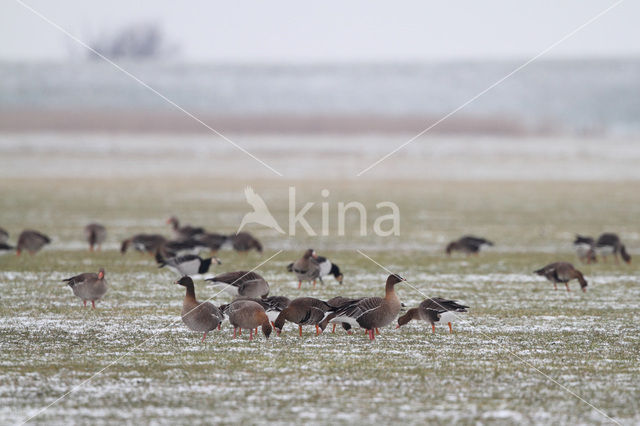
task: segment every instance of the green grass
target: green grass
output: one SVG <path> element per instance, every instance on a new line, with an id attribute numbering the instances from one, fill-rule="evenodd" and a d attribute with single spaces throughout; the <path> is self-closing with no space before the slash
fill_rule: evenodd
<path id="1" fill-rule="evenodd" d="M 21 228 L 32 227 L 51 234 L 55 243 L 34 257 L 0 256 L 0 418 L 7 424 L 19 422 L 108 366 L 105 371 L 31 421 L 35 423 L 239 423 L 435 423 L 608 423 L 606 418 L 549 379 L 547 375 L 617 420 L 631 425 L 640 421 L 640 338 L 638 334 L 640 294 L 638 261 L 629 265 L 601 264 L 582 266 L 590 286 L 587 292 L 557 290 L 530 271 L 553 260 L 566 259 L 577 263 L 570 244 L 574 232 L 594 234 L 610 229 L 624 236 L 633 255 L 638 243 L 637 185 L 622 185 L 612 191 L 611 184 L 523 183 L 324 182 L 299 184 L 300 203 L 317 199 L 321 188 L 331 188 L 331 202 L 358 200 L 369 206 L 389 198 L 401 207 L 401 236 L 387 239 L 358 236 L 352 227 L 345 237 L 283 237 L 257 227 L 249 229 L 265 241 L 265 254 L 244 256 L 221 250 L 219 271 L 252 268 L 282 248 L 286 250 L 259 269 L 272 285 L 272 294 L 321 297 L 382 294 L 386 272 L 353 250 L 358 248 L 388 268 L 403 274 L 411 284 L 398 287 L 399 296 L 410 307 L 429 295 L 455 298 L 472 307 L 455 325 L 452 336 L 442 324 L 433 335 L 427 323 L 411 323 L 399 330 L 387 327 L 373 343 L 361 332 L 348 336 L 341 330 L 315 337 L 310 327 L 300 339 L 293 324 L 287 324 L 283 336 L 249 342 L 247 335 L 233 341 L 228 323 L 200 344 L 200 335 L 189 331 L 179 320 L 183 289 L 171 283 L 175 278 L 169 271 L 159 270 L 148 255 L 117 252 L 118 241 L 140 230 L 169 233 L 164 221 L 172 214 L 215 231 L 233 232 L 245 211 L 241 183 L 208 181 L 132 182 L 125 181 L 5 180 L 0 187 L 0 225 L 11 231 L 13 243 Z M 324 286 L 298 288 L 284 267 L 310 245 L 339 264 L 346 276 L 342 287 L 329 277 Z M 104 265 L 111 288 L 96 310 L 86 309 L 60 280 L 75 273 L 95 270 Z M 445 257 L 441 252 L 447 240 L 469 232 L 495 239 L 496 247 L 476 257 Z M 285 223 L 287 182 L 253 182 L 281 223 Z M 92 219 L 107 225 L 110 239 L 104 252 L 89 254 L 82 246 L 82 226 Z M 216 294 L 200 280 L 195 287 L 201 301 Z M 312 224 L 320 224 L 318 207 L 308 216 Z M 218 304 L 230 298 L 216 295 Z"/>

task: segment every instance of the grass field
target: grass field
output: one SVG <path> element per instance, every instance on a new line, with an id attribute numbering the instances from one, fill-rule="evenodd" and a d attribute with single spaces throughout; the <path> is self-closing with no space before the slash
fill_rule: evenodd
<path id="1" fill-rule="evenodd" d="M 281 337 L 248 341 L 248 335 L 232 341 L 228 323 L 201 343 L 199 334 L 188 331 L 179 318 L 184 289 L 171 283 L 177 277 L 156 267 L 148 255 L 117 252 L 120 239 L 143 230 L 170 234 L 165 221 L 171 214 L 214 231 L 233 232 L 247 209 L 242 193 L 245 184 L 253 184 L 283 225 L 286 221 L 288 181 L 185 180 L 156 178 L 148 179 L 3 179 L 0 183 L 0 225 L 12 232 L 11 243 L 23 227 L 37 228 L 53 236 L 53 244 L 35 256 L 0 255 L 0 417 L 5 424 L 20 423 L 67 392 L 75 391 L 32 419 L 30 423 L 69 424 L 155 423 L 159 424 L 226 423 L 319 423 L 342 424 L 401 423 L 596 424 L 617 421 L 627 425 L 640 423 L 640 270 L 636 258 L 631 265 L 597 264 L 582 267 L 589 284 L 589 292 L 554 290 L 552 285 L 530 272 L 554 260 L 578 262 L 570 245 L 575 232 L 596 235 L 605 230 L 619 232 L 634 257 L 640 245 L 638 183 L 597 182 L 537 182 L 297 181 L 299 202 L 318 201 L 307 217 L 312 225 L 320 227 L 320 190 L 331 189 L 330 209 L 339 201 L 361 200 L 375 216 L 375 202 L 394 200 L 401 209 L 401 236 L 385 238 L 358 235 L 355 216 L 345 237 L 281 236 L 256 226 L 249 229 L 265 242 L 265 254 L 242 256 L 227 250 L 218 253 L 223 263 L 214 272 L 253 268 L 280 250 L 284 251 L 258 269 L 272 285 L 272 294 L 315 297 L 381 295 L 387 272 L 354 250 L 358 249 L 409 281 L 397 288 L 402 301 L 410 307 L 430 295 L 454 298 L 472 307 L 455 325 L 453 335 L 441 324 L 434 336 L 426 323 L 412 323 L 398 330 L 388 326 L 373 343 L 362 332 L 349 336 L 341 330 L 316 337 L 309 328 L 300 339 L 290 323 Z M 299 290 L 284 266 L 311 245 L 343 268 L 346 282 L 341 287 L 331 278 L 314 290 L 308 285 Z M 60 280 L 75 273 L 95 270 L 104 265 L 111 288 L 97 310 L 85 309 Z M 476 257 L 445 257 L 442 251 L 446 242 L 468 232 L 494 239 L 496 246 Z M 82 241 L 82 227 L 93 219 L 106 224 L 110 239 L 103 252 L 90 254 Z M 212 297 L 219 303 L 230 300 L 198 280 L 195 290 L 201 300 Z"/>

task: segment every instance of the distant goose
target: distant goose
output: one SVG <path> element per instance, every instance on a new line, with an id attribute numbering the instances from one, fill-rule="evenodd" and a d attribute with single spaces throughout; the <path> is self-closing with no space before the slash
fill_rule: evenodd
<path id="1" fill-rule="evenodd" d="M 568 284 L 569 281 L 576 278 L 579 282 L 583 291 L 586 292 L 587 282 L 580 271 L 574 268 L 573 264 L 566 262 L 556 262 L 547 265 L 539 270 L 533 271 L 537 274 L 543 276 L 553 283 L 554 283 L 554 289 L 557 289 L 557 283 L 564 283 L 568 292 L 570 290 Z"/>
<path id="2" fill-rule="evenodd" d="M 274 326 L 278 335 L 281 333 L 286 321 L 292 322 L 299 325 L 299 335 L 302 336 L 302 325 L 315 325 L 317 336 L 320 332 L 318 325 L 323 319 L 326 313 L 331 307 L 325 302 L 319 299 L 308 297 L 302 297 L 292 300 L 288 306 L 282 310 L 274 322 Z"/>
<path id="3" fill-rule="evenodd" d="M 398 318 L 398 324 L 396 328 L 403 326 L 412 320 L 421 320 L 429 322 L 432 327 L 432 333 L 435 333 L 435 323 L 442 320 L 448 324 L 450 332 L 452 334 L 452 323 L 458 313 L 462 313 L 467 312 L 468 306 L 459 304 L 455 301 L 436 297 L 437 298 L 430 298 L 425 300 L 416 308 L 409 309 L 406 314 Z"/>
<path id="4" fill-rule="evenodd" d="M 267 296 L 270 290 L 269 285 L 265 279 L 256 272 L 240 271 L 235 271 L 221 274 L 208 279 L 213 285 L 234 296 L 243 296 L 259 298 L 263 296 Z"/>
<path id="5" fill-rule="evenodd" d="M 181 227 L 178 218 L 173 216 L 167 220 L 167 224 L 171 224 L 176 240 L 186 240 L 197 236 L 205 233 L 205 230 L 201 227 L 194 227 L 187 225 Z"/>
<path id="6" fill-rule="evenodd" d="M 166 266 L 181 276 L 207 273 L 212 263 L 221 264 L 220 260 L 214 257 L 204 259 L 196 255 L 187 255 L 168 258 L 164 258 L 159 250 L 156 254 L 156 260 L 160 268 Z"/>
<path id="7" fill-rule="evenodd" d="M 315 260 L 316 255 L 313 249 L 307 249 L 302 257 L 293 264 L 292 269 L 298 280 L 298 288 L 300 288 L 303 281 L 313 282 L 314 288 L 316 280 L 320 275 L 320 266 Z"/>
<path id="8" fill-rule="evenodd" d="M 214 253 L 218 251 L 228 240 L 228 236 L 220 234 L 214 233 L 205 233 L 199 235 L 195 237 L 200 244 L 210 250 Z"/>
<path id="9" fill-rule="evenodd" d="M 394 289 L 395 285 L 406 280 L 395 273 L 388 276 L 385 287 L 385 298 L 371 297 L 365 298 L 343 305 L 329 313 L 320 324 L 320 328 L 324 330 L 329 322 L 333 320 L 341 322 L 346 322 L 354 326 L 359 326 L 367 330 L 371 340 L 375 340 L 375 329 L 383 327 L 394 321 L 400 311 L 402 305 L 396 294 Z"/>
<path id="10" fill-rule="evenodd" d="M 120 251 L 123 255 L 128 249 L 130 245 L 137 251 L 144 252 L 154 255 L 167 241 L 164 236 L 157 234 L 138 234 L 122 242 Z"/>
<path id="11" fill-rule="evenodd" d="M 84 233 L 87 240 L 89 244 L 89 250 L 93 252 L 96 245 L 100 251 L 101 250 L 101 246 L 106 239 L 106 229 L 103 225 L 96 223 L 91 223 L 84 228 Z"/>
<path id="12" fill-rule="evenodd" d="M 596 261 L 595 242 L 593 238 L 586 236 L 577 235 L 573 243 L 574 246 L 579 259 L 583 262 L 589 264 Z"/>
<path id="13" fill-rule="evenodd" d="M 493 242 L 490 241 L 483 238 L 472 236 L 464 236 L 457 240 L 452 242 L 447 245 L 446 250 L 447 255 L 450 255 L 452 251 L 459 251 L 468 255 L 471 254 L 477 254 L 482 246 L 483 245 L 493 246 Z"/>
<path id="14" fill-rule="evenodd" d="M 199 302 L 196 298 L 193 280 L 189 276 L 184 276 L 174 283 L 186 287 L 186 293 L 183 302 L 181 316 L 184 323 L 188 328 L 194 331 L 203 332 L 204 334 L 201 341 L 204 341 L 208 332 L 215 329 L 220 325 L 224 318 L 223 314 L 216 306 L 209 302 Z"/>
<path id="15" fill-rule="evenodd" d="M 30 254 L 34 254 L 38 251 L 45 245 L 50 243 L 51 241 L 49 237 L 37 231 L 31 230 L 24 230 L 19 236 L 17 246 L 17 255 L 19 256 L 23 250 L 27 250 Z"/>
<path id="16" fill-rule="evenodd" d="M 163 256 L 168 257 L 173 257 L 185 255 L 194 255 L 198 254 L 202 251 L 207 249 L 206 245 L 199 240 L 191 238 L 189 239 L 181 240 L 179 241 L 175 240 L 167 241 L 161 245 L 161 249 Z"/>
<path id="17" fill-rule="evenodd" d="M 606 262 L 606 256 L 613 254 L 616 262 L 619 262 L 618 255 L 619 253 L 626 263 L 631 263 L 631 256 L 627 253 L 625 245 L 621 241 L 617 234 L 611 233 L 605 233 L 600 236 L 596 242 L 596 250 L 603 258 Z"/>
<path id="18" fill-rule="evenodd" d="M 108 288 L 106 279 L 104 269 L 100 268 L 98 273 L 84 273 L 62 280 L 65 282 L 72 288 L 74 295 L 82 299 L 85 307 L 90 299 L 93 309 L 95 309 L 95 301 L 101 299 L 106 293 Z"/>
<path id="19" fill-rule="evenodd" d="M 321 256 L 316 256 L 315 261 L 318 265 L 320 269 L 319 278 L 320 282 L 323 283 L 322 277 L 332 274 L 336 280 L 339 284 L 343 284 L 343 275 L 338 265 L 337 265 L 326 258 Z M 293 272 L 294 263 L 290 263 L 287 267 L 287 272 Z"/>
<path id="20" fill-rule="evenodd" d="M 249 340 L 253 339 L 253 330 L 260 326 L 264 335 L 267 340 L 273 330 L 266 312 L 260 304 L 250 300 L 239 300 L 228 305 L 226 312 L 229 318 L 229 321 L 234 328 L 233 338 L 235 338 L 237 329 L 250 329 L 250 335 Z"/>
<path id="21" fill-rule="evenodd" d="M 247 232 L 240 232 L 236 234 L 233 234 L 228 237 L 232 244 L 233 249 L 241 253 L 245 253 L 253 249 L 260 253 L 263 251 L 263 247 L 260 241 Z"/>

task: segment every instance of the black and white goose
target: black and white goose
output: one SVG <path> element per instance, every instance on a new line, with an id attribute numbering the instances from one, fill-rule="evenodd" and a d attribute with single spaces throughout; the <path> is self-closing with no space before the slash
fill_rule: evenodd
<path id="1" fill-rule="evenodd" d="M 164 258 L 159 250 L 155 257 L 160 269 L 165 266 L 182 276 L 190 276 L 198 274 L 203 274 L 208 272 L 211 265 L 214 264 L 218 265 L 222 263 L 220 261 L 217 257 L 212 257 L 204 259 L 196 255 L 187 255 L 168 258 Z"/>
<path id="2" fill-rule="evenodd" d="M 586 236 L 577 235 L 573 243 L 576 250 L 577 255 L 580 260 L 585 263 L 589 263 L 596 262 L 595 241 L 592 237 Z"/>
<path id="3" fill-rule="evenodd" d="M 0 227 L 0 251 L 10 251 L 14 249 L 14 247 L 8 244 L 9 233 L 3 228 Z"/>

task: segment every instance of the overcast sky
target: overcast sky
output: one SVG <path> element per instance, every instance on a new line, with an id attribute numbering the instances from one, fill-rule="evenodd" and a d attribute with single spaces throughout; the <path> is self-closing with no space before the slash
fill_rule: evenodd
<path id="1" fill-rule="evenodd" d="M 99 1 L 73 0 L 22 0 L 44 15 L 80 38 L 87 40 L 103 31 L 110 31 L 129 23 L 143 21 L 160 22 L 168 38 L 181 47 L 180 59 L 188 61 L 301 62 L 334 61 L 424 61 L 460 59 L 517 58 L 531 57 L 615 2 L 611 0 L 525 1 L 466 0 L 452 1 L 324 0 L 312 3 L 299 0 L 275 1 L 195 1 L 155 0 L 141 1 L 121 0 Z M 69 57 L 71 41 L 67 37 L 14 0 L 2 0 L 0 7 L 0 60 L 63 60 Z M 548 57 L 640 56 L 640 1 L 627 0 L 550 52 Z"/>

